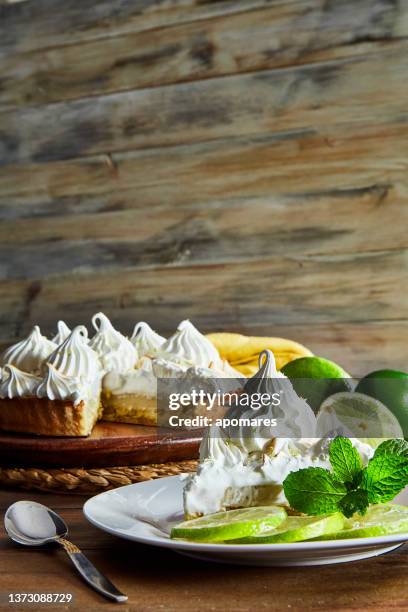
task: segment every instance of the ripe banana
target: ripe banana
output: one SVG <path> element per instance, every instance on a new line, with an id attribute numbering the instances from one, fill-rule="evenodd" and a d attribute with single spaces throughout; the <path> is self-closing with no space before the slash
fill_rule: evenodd
<path id="1" fill-rule="evenodd" d="M 300 357 L 309 356 L 313 354 L 309 349 L 297 342 L 287 339 L 276 337 L 268 337 L 246 336 L 234 333 L 221 332 L 208 334 L 207 337 L 219 351 L 221 358 L 226 360 L 236 369 L 247 377 L 254 375 L 259 370 L 258 361 L 259 354 L 262 350 L 269 349 L 274 353 L 277 367 L 279 370 L 287 363 Z"/>

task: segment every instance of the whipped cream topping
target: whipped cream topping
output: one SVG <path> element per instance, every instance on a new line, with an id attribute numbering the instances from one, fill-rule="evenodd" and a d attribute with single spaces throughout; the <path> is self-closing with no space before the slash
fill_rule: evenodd
<path id="1" fill-rule="evenodd" d="M 54 351 L 47 359 L 47 363 L 53 366 L 59 373 L 71 378 L 75 378 L 84 381 L 92 382 L 96 379 L 101 378 L 103 372 L 98 355 L 89 345 L 87 341 L 87 329 L 83 326 L 76 326 L 63 343 L 58 347 Z"/>
<path id="2" fill-rule="evenodd" d="M 47 363 L 47 371 L 45 376 L 39 384 L 36 390 L 36 394 L 38 398 L 47 398 L 51 400 L 69 400 L 76 404 L 86 397 L 84 385 L 79 379 L 71 376 L 67 376 L 58 371 L 52 364 Z"/>
<path id="3" fill-rule="evenodd" d="M 47 358 L 55 349 L 57 345 L 42 335 L 39 326 L 36 325 L 25 339 L 13 345 L 4 351 L 1 360 L 1 365 L 10 364 L 25 372 L 34 373 L 40 373 L 42 365 Z"/>
<path id="4" fill-rule="evenodd" d="M 66 324 L 63 320 L 59 320 L 57 324 L 57 333 L 52 339 L 53 342 L 58 346 L 64 342 L 70 334 L 71 330 Z"/>
<path id="5" fill-rule="evenodd" d="M 225 393 L 239 391 L 242 386 L 241 379 L 236 377 L 226 377 L 224 372 L 210 368 L 192 365 L 188 362 L 175 363 L 161 358 L 152 359 L 152 367 L 153 373 L 157 379 L 162 378 L 178 379 L 177 388 L 177 392 L 191 393 L 193 389 L 213 394 L 219 392 Z"/>
<path id="6" fill-rule="evenodd" d="M 221 387 L 223 391 L 235 391 L 238 387 L 236 379 L 219 379 L 224 375 L 209 368 L 202 368 L 185 364 L 178 364 L 162 359 L 151 359 L 143 356 L 135 369 L 123 374 L 113 371 L 105 375 L 103 382 L 103 388 L 114 394 L 136 393 L 152 397 L 157 396 L 157 378 L 179 379 L 181 384 L 176 388 L 189 393 L 196 386 L 209 392 L 217 392 Z"/>
<path id="7" fill-rule="evenodd" d="M 38 376 L 25 372 L 10 364 L 6 364 L 2 370 L 2 377 L 0 385 L 0 398 L 4 399 L 9 398 L 10 399 L 18 397 L 35 397 L 37 388 L 41 380 Z"/>
<path id="8" fill-rule="evenodd" d="M 103 381 L 103 385 L 104 389 L 110 391 L 113 395 L 130 394 L 139 394 L 151 398 L 156 397 L 157 393 L 157 379 L 153 371 L 151 359 L 144 357 L 139 361 L 139 367 L 124 374 L 118 372 L 112 371 L 106 374 Z"/>
<path id="9" fill-rule="evenodd" d="M 222 371 L 222 361 L 218 352 L 214 345 L 203 335 L 199 332 L 189 320 L 185 320 L 180 323 L 174 335 L 172 336 L 163 344 L 158 352 L 158 356 L 176 362 L 189 362 L 192 364 L 203 367 L 208 367 L 211 365 Z"/>
<path id="10" fill-rule="evenodd" d="M 192 365 L 188 362 L 182 362 L 176 363 L 163 358 L 155 358 L 152 362 L 152 369 L 154 374 L 156 378 L 178 378 L 182 377 L 187 370 Z"/>
<path id="11" fill-rule="evenodd" d="M 163 344 L 165 343 L 166 339 L 158 334 L 145 322 L 140 322 L 135 325 L 130 341 L 135 347 L 139 358 L 145 356 L 154 357 Z"/>
<path id="12" fill-rule="evenodd" d="M 281 373 L 277 371 L 274 355 L 269 349 L 261 353 L 259 357 L 259 370 L 254 377 L 248 380 L 244 388 L 244 392 L 251 396 L 267 395 L 270 399 L 267 405 L 255 411 L 251 408 L 232 407 L 227 416 L 234 418 L 250 418 L 255 417 L 260 420 L 263 418 L 276 419 L 276 428 L 260 423 L 257 427 L 239 426 L 229 428 L 227 435 L 237 444 L 247 452 L 262 451 L 265 445 L 270 443 L 271 438 L 285 437 L 300 438 L 316 438 L 316 416 L 305 400 L 298 396 L 288 378 Z M 279 398 L 279 403 L 272 398 Z"/>
<path id="13" fill-rule="evenodd" d="M 228 444 L 226 435 L 224 433 L 221 428 L 215 425 L 211 425 L 206 431 L 204 435 L 200 446 L 199 457 L 201 462 L 208 460 L 214 463 L 220 464 L 225 468 L 229 468 L 234 467 L 237 463 L 241 463 L 245 460 L 245 455 L 243 451 L 233 444 Z"/>
<path id="14" fill-rule="evenodd" d="M 108 372 L 113 370 L 122 373 L 132 370 L 135 366 L 137 361 L 137 354 L 135 346 L 129 340 L 113 327 L 109 319 L 102 313 L 96 313 L 92 319 L 92 323 L 96 331 L 96 333 L 90 341 L 89 346 L 98 354 L 105 372 Z"/>

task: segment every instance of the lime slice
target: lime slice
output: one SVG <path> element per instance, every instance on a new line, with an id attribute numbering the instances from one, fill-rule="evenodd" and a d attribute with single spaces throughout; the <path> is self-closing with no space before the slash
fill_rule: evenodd
<path id="1" fill-rule="evenodd" d="M 261 507 L 257 507 L 219 512 L 214 514 L 183 522 L 172 529 L 171 534 L 171 538 L 183 539 L 206 542 L 215 542 L 239 538 L 257 534 L 267 529 L 273 528 L 279 525 L 287 516 L 285 511 L 282 507 L 274 506 L 265 506 Z"/>
<path id="2" fill-rule="evenodd" d="M 352 382 L 348 373 L 335 363 L 329 360 L 319 357 L 313 356 L 297 358 L 286 364 L 280 371 L 289 378 L 297 394 L 306 400 L 315 413 L 319 410 L 321 404 L 327 397 L 335 393 L 342 392 L 346 392 L 352 390 Z"/>
<path id="3" fill-rule="evenodd" d="M 323 437 L 333 434 L 350 436 L 362 439 L 376 447 L 383 438 L 403 438 L 403 432 L 397 419 L 387 407 L 378 400 L 362 393 L 352 392 L 344 392 L 332 395 L 323 402 L 317 415 L 317 435 Z"/>
<path id="4" fill-rule="evenodd" d="M 302 516 L 298 517 L 294 516 L 287 517 L 277 528 L 257 536 L 247 537 L 240 540 L 234 540 L 234 543 L 262 544 L 271 543 L 287 543 L 308 540 L 312 538 L 316 538 L 326 534 L 331 534 L 337 532 L 343 528 L 345 519 L 342 513 L 338 512 L 333 514 L 316 517 Z"/>
<path id="5" fill-rule="evenodd" d="M 345 519 L 345 529 L 329 536 L 325 535 L 318 539 L 344 539 L 379 536 L 408 532 L 408 507 L 394 504 L 377 504 L 369 507 L 366 515 L 362 516 L 355 514 L 351 519 Z"/>

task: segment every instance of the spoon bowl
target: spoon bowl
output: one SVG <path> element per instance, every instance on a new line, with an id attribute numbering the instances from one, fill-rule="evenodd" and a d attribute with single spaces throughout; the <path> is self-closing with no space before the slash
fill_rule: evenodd
<path id="1" fill-rule="evenodd" d="M 4 523 L 5 529 L 10 538 L 17 543 L 29 546 L 42 546 L 53 542 L 57 542 L 60 538 L 65 538 L 68 534 L 68 528 L 64 520 L 54 511 L 39 503 L 25 500 L 12 504 L 7 510 L 4 519 Z"/>

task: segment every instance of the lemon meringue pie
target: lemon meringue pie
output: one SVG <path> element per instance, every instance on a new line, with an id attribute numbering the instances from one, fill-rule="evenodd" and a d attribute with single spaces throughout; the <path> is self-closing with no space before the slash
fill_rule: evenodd
<path id="1" fill-rule="evenodd" d="M 221 358 L 216 348 L 188 321 L 181 322 L 176 331 L 167 341 L 143 321 L 136 325 L 130 339 L 120 333 L 103 313 L 99 312 L 91 320 L 96 333 L 89 339 L 86 326 L 80 325 L 71 330 L 62 320 L 57 323 L 57 334 L 50 341 L 36 325 L 25 339 L 8 348 L 0 358 L 0 430 L 59 436 L 86 436 L 90 434 L 97 419 L 149 425 L 157 425 L 157 381 L 159 377 L 201 381 L 207 381 L 212 377 L 242 378 L 240 374 Z"/>

